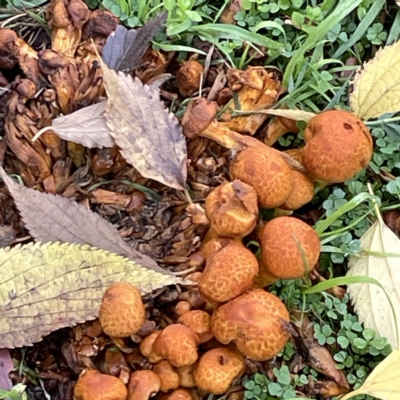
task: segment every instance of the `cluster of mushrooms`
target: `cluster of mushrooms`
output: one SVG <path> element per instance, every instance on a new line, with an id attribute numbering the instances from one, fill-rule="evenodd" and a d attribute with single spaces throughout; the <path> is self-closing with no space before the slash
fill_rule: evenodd
<path id="1" fill-rule="evenodd" d="M 287 215 L 277 216 L 262 226 L 258 222 L 259 207 L 295 210 L 310 201 L 314 194 L 314 183 L 319 180 L 328 183 L 345 181 L 367 166 L 371 158 L 373 145 L 371 135 L 362 121 L 350 112 L 339 110 L 322 112 L 310 120 L 304 134 L 305 146 L 285 154 L 267 145 L 273 135 L 267 138 L 265 143 L 232 129 L 231 121 L 220 122 L 214 118 L 219 106 L 199 97 L 191 102 L 182 122 L 185 134 L 192 139 L 202 136 L 234 149 L 229 171 L 232 181 L 224 183 L 211 191 L 205 200 L 205 214 L 209 222 L 209 230 L 202 242 L 202 251 L 205 261 L 205 268 L 187 275 L 189 296 L 175 305 L 176 322 L 154 331 L 141 339 L 139 350 L 148 362 L 148 368 L 131 373 L 127 386 L 119 378 L 91 370 L 84 372 L 78 380 L 74 394 L 76 400 L 107 399 L 146 400 L 155 395 L 164 400 L 197 399 L 199 395 L 227 393 L 235 380 L 243 375 L 247 360 L 264 361 L 274 358 L 284 347 L 290 337 L 290 315 L 284 303 L 275 295 L 265 290 L 268 285 L 279 279 L 303 278 L 316 266 L 320 253 L 320 241 L 314 229 L 300 219 Z M 140 293 L 136 288 L 124 283 L 115 283 L 105 293 L 99 315 L 99 321 L 103 331 L 115 341 L 138 333 L 145 322 L 145 309 Z M 261 251 L 259 259 L 243 244 L 244 238 L 252 233 L 257 235 Z M 288 128 L 278 119 L 281 134 Z M 271 127 L 277 128 L 276 119 Z"/>

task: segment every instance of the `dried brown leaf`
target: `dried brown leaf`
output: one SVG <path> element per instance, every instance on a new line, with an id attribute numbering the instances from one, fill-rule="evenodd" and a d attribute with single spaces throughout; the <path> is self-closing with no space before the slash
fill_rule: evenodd
<path id="1" fill-rule="evenodd" d="M 44 242 L 53 242 L 57 241 L 80 244 L 87 244 L 125 256 L 144 267 L 160 272 L 168 273 L 158 266 L 156 262 L 149 257 L 133 249 L 127 245 L 110 223 L 78 203 L 62 196 L 45 193 L 19 185 L 6 174 L 1 166 L 0 172 L 13 198 L 29 232 L 35 239 Z"/>
<path id="2" fill-rule="evenodd" d="M 102 101 L 102 102 L 86 107 L 67 115 L 56 118 L 52 121 L 52 126 L 44 129 L 52 129 L 60 138 L 77 143 L 89 148 L 94 148 L 113 147 L 115 143 L 111 136 L 104 116 L 104 112 L 106 107 L 107 101 Z"/>
<path id="3" fill-rule="evenodd" d="M 113 282 L 127 282 L 135 286 L 144 294 L 165 286 L 182 282 L 181 279 L 149 270 L 126 258 L 110 252 L 81 244 L 57 243 L 34 243 L 0 250 L 0 330 L 0 347 L 10 348 L 28 345 L 38 341 L 45 335 L 59 328 L 75 325 L 97 317 L 104 292 Z"/>
<path id="4" fill-rule="evenodd" d="M 124 158 L 139 171 L 142 176 L 158 181 L 166 185 L 180 190 L 184 189 L 187 175 L 186 162 L 187 151 L 185 139 L 177 120 L 174 115 L 168 112 L 159 98 L 158 90 L 142 84 L 138 79 L 133 80 L 131 76 L 127 76 L 120 72 L 118 74 L 102 63 L 104 79 L 108 96 L 108 100 L 105 115 L 111 133 L 120 149 Z"/>
<path id="5" fill-rule="evenodd" d="M 107 41 L 102 51 L 102 58 L 109 68 L 118 71 L 130 72 L 139 66 L 140 61 L 147 49 L 153 36 L 158 33 L 163 25 L 165 24 L 167 17 L 167 13 L 164 12 L 148 22 L 143 26 L 134 30 L 128 30 L 124 27 L 120 25 L 117 28 L 107 39 Z"/>

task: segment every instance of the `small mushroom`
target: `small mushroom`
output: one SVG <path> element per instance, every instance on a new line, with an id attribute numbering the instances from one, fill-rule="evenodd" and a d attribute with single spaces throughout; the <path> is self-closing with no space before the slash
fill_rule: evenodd
<path id="1" fill-rule="evenodd" d="M 139 370 L 141 371 L 136 371 L 131 374 L 128 385 L 128 400 L 147 400 L 159 392 L 161 385 L 161 381 L 158 375 L 154 372 L 150 370 Z"/>
<path id="2" fill-rule="evenodd" d="M 154 342 L 161 332 L 162 331 L 155 331 L 141 341 L 139 349 L 140 349 L 141 354 L 147 358 L 150 363 L 156 363 L 162 360 L 162 356 L 158 355 L 154 350 L 153 347 Z"/>
<path id="3" fill-rule="evenodd" d="M 180 68 L 177 73 L 176 78 L 178 89 L 181 95 L 185 97 L 189 97 L 193 94 L 199 90 L 201 83 L 202 75 L 203 77 L 204 68 L 199 62 L 192 58 L 190 61 L 184 62 Z"/>
<path id="4" fill-rule="evenodd" d="M 210 192 L 206 199 L 205 206 L 205 212 L 207 217 L 211 223 L 211 228 L 216 234 L 220 236 L 241 238 L 248 235 L 254 228 L 258 217 L 257 194 L 253 187 L 245 183 L 235 179 L 233 182 L 228 182 L 221 185 Z"/>
<path id="5" fill-rule="evenodd" d="M 314 179 L 329 182 L 344 182 L 366 167 L 372 158 L 373 148 L 373 142 L 369 130 L 360 118 L 350 112 L 342 110 L 329 110 L 320 113 L 310 120 L 305 130 L 304 137 L 306 144 L 302 151 L 302 162 L 308 174 Z"/>
<path id="6" fill-rule="evenodd" d="M 153 371 L 160 377 L 161 383 L 160 390 L 165 393 L 172 389 L 177 389 L 179 386 L 179 376 L 177 372 L 171 364 L 167 360 L 163 360 L 154 366 Z"/>
<path id="7" fill-rule="evenodd" d="M 233 341 L 241 353 L 254 360 L 262 361 L 270 359 L 277 355 L 285 345 L 289 338 L 289 335 L 285 327 L 285 322 L 290 322 L 289 313 L 284 304 L 278 297 L 261 289 L 254 289 L 242 295 L 221 306 L 213 313 L 211 321 L 211 327 L 216 339 L 223 344 L 227 344 Z"/>
<path id="8" fill-rule="evenodd" d="M 296 210 L 302 207 L 308 203 L 313 199 L 314 195 L 314 185 L 312 180 L 304 173 L 296 170 L 292 170 L 292 179 L 293 177 L 292 186 L 292 190 L 290 196 L 280 208 L 287 210 Z"/>
<path id="9" fill-rule="evenodd" d="M 259 147 L 250 147 L 238 153 L 230 167 L 230 175 L 232 179 L 238 179 L 252 186 L 257 193 L 260 206 L 266 208 L 275 208 L 280 206 L 286 202 L 289 198 L 293 188 L 293 181 L 292 170 L 279 153 L 272 149 L 265 146 Z"/>
<path id="10" fill-rule="evenodd" d="M 186 326 L 191 329 L 195 333 L 196 333 L 199 339 L 199 344 L 206 342 L 211 339 L 212 339 L 213 335 L 211 331 L 210 323 L 211 319 L 210 315 L 206 312 L 201 310 L 192 310 L 187 312 L 180 316 L 177 322 L 182 324 Z"/>
<path id="11" fill-rule="evenodd" d="M 102 330 L 109 336 L 117 338 L 123 338 L 137 333 L 145 322 L 145 310 L 140 291 L 135 287 L 127 283 L 122 282 L 118 282 L 111 285 L 104 294 L 99 314 L 99 320 Z"/>
<path id="12" fill-rule="evenodd" d="M 180 367 L 193 364 L 197 361 L 198 355 L 197 351 L 198 341 L 197 335 L 189 328 L 181 324 L 172 324 L 163 329 L 154 342 L 153 348 L 156 353 L 166 359 L 175 367 Z"/>
<path id="13" fill-rule="evenodd" d="M 178 389 L 169 394 L 164 396 L 162 399 L 163 400 L 194 400 L 193 396 L 191 395 L 189 391 L 186 390 L 181 388 L 182 389 Z"/>
<path id="14" fill-rule="evenodd" d="M 262 253 L 262 264 L 268 273 L 278 279 L 292 279 L 302 277 L 311 271 L 315 266 L 319 258 L 320 252 L 320 240 L 314 229 L 304 222 L 296 218 L 292 217 L 282 216 L 269 221 L 263 228 L 260 235 L 260 242 Z"/>
<path id="15" fill-rule="evenodd" d="M 109 375 L 101 373 L 95 370 L 88 370 L 81 374 L 74 389 L 74 400 L 126 400 L 128 395 L 128 391 L 125 385 L 119 378 Z"/>
<path id="16" fill-rule="evenodd" d="M 193 376 L 194 365 L 190 365 L 188 366 L 180 367 L 176 369 L 179 376 L 179 386 L 186 388 L 191 388 L 195 386 L 195 384 Z"/>
<path id="17" fill-rule="evenodd" d="M 227 392 L 233 381 L 243 373 L 245 369 L 245 361 L 243 356 L 239 353 L 237 351 L 226 348 L 216 348 L 206 352 L 200 359 L 193 373 L 194 380 L 198 388 L 208 393 L 215 394 L 215 395 Z"/>
<path id="18" fill-rule="evenodd" d="M 250 288 L 259 271 L 258 263 L 255 256 L 239 242 L 233 242 L 223 248 L 208 259 L 205 269 L 198 284 L 198 288 L 201 294 L 206 300 L 219 303 L 226 302 L 238 296 Z"/>

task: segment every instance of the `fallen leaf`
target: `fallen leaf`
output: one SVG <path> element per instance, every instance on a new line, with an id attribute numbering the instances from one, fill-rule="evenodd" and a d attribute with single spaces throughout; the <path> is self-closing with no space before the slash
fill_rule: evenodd
<path id="1" fill-rule="evenodd" d="M 187 154 L 186 143 L 182 130 L 175 116 L 167 111 L 160 100 L 158 91 L 142 83 L 137 79 L 133 80 L 131 76 L 127 76 L 121 72 L 117 73 L 102 63 L 104 79 L 108 96 L 108 100 L 105 115 L 109 129 L 122 154 L 126 161 L 135 167 L 143 177 L 152 179 L 179 190 L 183 190 L 185 186 L 187 173 L 186 164 L 186 158 Z"/>
<path id="2" fill-rule="evenodd" d="M 0 389 L 6 390 L 6 391 L 11 389 L 12 387 L 12 382 L 10 378 L 9 377 L 9 373 L 15 369 L 14 365 L 12 360 L 8 349 L 4 349 L 0 348 Z"/>
<path id="3" fill-rule="evenodd" d="M 158 266 L 156 262 L 149 257 L 129 247 L 110 223 L 85 207 L 65 197 L 42 192 L 19 185 L 5 173 L 1 166 L 0 173 L 12 196 L 30 234 L 37 240 L 44 242 L 52 242 L 59 241 L 68 243 L 87 244 L 125 256 L 144 267 L 160 272 L 167 273 L 169 272 Z"/>
<path id="4" fill-rule="evenodd" d="M 77 143 L 89 148 L 94 148 L 113 147 L 115 143 L 111 136 L 104 116 L 104 112 L 106 107 L 107 101 L 103 101 L 86 107 L 67 115 L 58 117 L 53 120 L 51 125 L 40 130 L 31 141 L 34 141 L 43 133 L 49 130 L 53 131 L 58 136 L 65 140 Z"/>
<path id="5" fill-rule="evenodd" d="M 0 224 L 0 248 L 3 247 L 9 246 L 15 239 L 15 234 L 14 230 L 10 227 Z"/>
<path id="6" fill-rule="evenodd" d="M 102 51 L 102 57 L 105 64 L 111 69 L 128 73 L 139 66 L 142 57 L 146 51 L 153 36 L 160 31 L 161 27 L 165 24 L 167 17 L 167 13 L 164 12 L 148 22 L 143 26 L 134 30 L 128 30 L 124 27 L 118 24 L 116 31 L 111 34 L 107 39 L 107 41 Z"/>
<path id="7" fill-rule="evenodd" d="M 284 117 L 297 121 L 304 121 L 308 122 L 309 121 L 314 117 L 317 115 L 314 113 L 301 110 L 281 109 L 271 109 L 269 110 L 265 110 L 266 114 L 267 114 Z"/>
<path id="8" fill-rule="evenodd" d="M 383 400 L 398 400 L 400 396 L 400 349 L 396 349 L 379 364 L 375 368 L 368 377 L 362 386 L 356 390 L 349 393 L 340 399 L 342 400 L 347 400 L 359 394 L 367 394 Z"/>
<path id="9" fill-rule="evenodd" d="M 376 279 L 385 290 L 377 285 L 366 283 L 348 284 L 348 292 L 360 321 L 367 328 L 374 329 L 380 337 L 385 337 L 393 348 L 398 348 L 397 330 L 391 306 L 386 296 L 385 291 L 392 302 L 398 322 L 400 317 L 400 271 L 399 267 L 400 247 L 400 240 L 384 223 L 380 216 L 367 232 L 360 239 L 363 252 L 360 256 L 352 256 L 349 260 L 349 269 L 346 276 L 364 276 Z"/>
<path id="10" fill-rule="evenodd" d="M 353 83 L 354 89 L 350 96 L 350 105 L 353 111 L 361 118 L 365 120 L 378 117 L 386 113 L 398 112 L 400 109 L 400 40 L 392 45 L 382 48 L 376 53 L 375 57 L 365 64 L 361 70 L 357 73 Z"/>
<path id="11" fill-rule="evenodd" d="M 32 243 L 22 246 L 0 249 L 0 321 L 0 347 L 10 348 L 30 345 L 56 329 L 75 325 L 97 317 L 104 291 L 114 282 L 128 282 L 135 286 L 144 294 L 165 286 L 182 282 L 180 278 L 162 274 L 144 268 L 129 259 L 107 251 L 85 245 L 58 243 Z"/>

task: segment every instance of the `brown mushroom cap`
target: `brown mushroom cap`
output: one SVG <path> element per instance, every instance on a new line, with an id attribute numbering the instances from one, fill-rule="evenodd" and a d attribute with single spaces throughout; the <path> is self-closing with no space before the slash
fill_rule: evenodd
<path id="1" fill-rule="evenodd" d="M 177 322 L 182 324 L 186 326 L 191 329 L 195 333 L 196 333 L 199 339 L 199 343 L 203 343 L 208 341 L 208 340 L 212 339 L 213 335 L 210 324 L 211 320 L 211 316 L 207 312 L 200 310 L 192 310 L 187 312 L 180 316 Z"/>
<path id="2" fill-rule="evenodd" d="M 315 266 L 319 258 L 320 252 L 320 240 L 314 229 L 299 219 L 292 217 L 283 216 L 274 219 L 267 223 L 263 228 L 260 237 L 260 241 L 263 265 L 269 274 L 280 279 L 290 279 L 302 277 L 312 270 Z"/>
<path id="3" fill-rule="evenodd" d="M 198 284 L 198 288 L 202 296 L 206 299 L 212 302 L 226 302 L 238 296 L 251 287 L 252 284 L 259 271 L 258 263 L 256 257 L 240 243 L 230 243 L 207 260 L 206 267 Z"/>
<path id="4" fill-rule="evenodd" d="M 242 243 L 241 239 L 237 238 L 233 238 L 214 236 L 215 234 L 213 231 L 209 230 L 204 239 L 202 243 L 202 250 L 205 260 L 209 260 L 212 256 L 231 243 L 237 243 L 241 244 Z"/>
<path id="5" fill-rule="evenodd" d="M 151 397 L 155 395 L 160 389 L 161 381 L 158 375 L 154 372 L 150 370 L 139 370 L 141 371 L 136 371 L 131 374 L 128 385 L 128 400 L 147 400 Z"/>
<path id="6" fill-rule="evenodd" d="M 163 329 L 163 330 L 155 340 L 153 346 L 154 351 L 159 355 L 166 359 L 175 367 L 180 367 L 193 364 L 197 361 L 198 355 L 197 351 L 198 341 L 198 337 L 192 330 L 185 326 L 180 324 L 172 324 Z"/>
<path id="7" fill-rule="evenodd" d="M 109 336 L 119 338 L 127 337 L 136 333 L 140 330 L 145 321 L 145 310 L 140 291 L 135 287 L 127 283 L 118 282 L 111 285 L 106 291 L 103 298 L 99 314 L 99 321 L 103 331 Z"/>
<path id="8" fill-rule="evenodd" d="M 207 217 L 211 223 L 211 228 L 218 236 L 235 237 L 241 238 L 248 235 L 254 228 L 257 220 L 258 215 L 257 194 L 253 187 L 245 183 L 235 179 L 233 182 L 228 182 L 221 185 L 210 192 L 206 199 L 205 206 L 205 212 Z"/>
<path id="9" fill-rule="evenodd" d="M 212 316 L 211 323 L 212 330 L 217 340 L 223 344 L 227 344 L 232 341 L 236 343 L 238 350 L 246 356 L 254 360 L 267 360 L 277 355 L 285 345 L 289 337 L 284 325 L 284 321 L 289 322 L 289 314 L 283 302 L 276 296 L 261 289 L 255 289 L 219 307 Z"/>
<path id="10" fill-rule="evenodd" d="M 293 186 L 292 191 L 289 197 L 286 201 L 280 208 L 288 210 L 295 210 L 303 206 L 308 203 L 313 199 L 314 195 L 314 185 L 312 179 L 304 173 L 296 170 L 292 170 L 293 182 Z"/>
<path id="11" fill-rule="evenodd" d="M 193 375 L 196 386 L 200 389 L 212 394 L 221 394 L 227 392 L 233 381 L 243 373 L 245 369 L 245 361 L 243 356 L 236 351 L 225 348 L 216 348 L 206 352 L 200 359 L 194 370 Z"/>
<path id="12" fill-rule="evenodd" d="M 181 95 L 185 97 L 189 97 L 199 89 L 204 68 L 198 61 L 194 60 L 190 60 L 183 63 L 181 67 L 178 71 L 176 75 L 176 79 L 179 91 Z"/>
<path id="13" fill-rule="evenodd" d="M 187 388 L 191 388 L 195 386 L 195 384 L 193 376 L 194 365 L 191 365 L 182 367 L 176 369 L 179 376 L 179 385 L 182 387 Z"/>
<path id="14" fill-rule="evenodd" d="M 343 182 L 351 178 L 358 172 L 367 167 L 371 159 L 373 151 L 373 142 L 369 130 L 363 122 L 354 114 L 350 112 L 342 110 L 328 110 L 320 113 L 310 120 L 305 131 L 304 137 L 306 144 L 302 153 L 302 163 L 310 176 L 315 179 L 330 182 Z"/>
<path id="15" fill-rule="evenodd" d="M 179 376 L 177 372 L 173 366 L 167 360 L 163 360 L 154 366 L 153 370 L 159 377 L 161 381 L 161 385 L 160 390 L 165 393 L 172 389 L 177 389 L 179 386 Z"/>
<path id="16" fill-rule="evenodd" d="M 190 392 L 184 389 L 177 389 L 170 394 L 163 396 L 162 400 L 192 400 L 194 399 Z"/>
<path id="17" fill-rule="evenodd" d="M 252 186 L 257 193 L 260 206 L 267 208 L 273 208 L 278 207 L 284 203 L 289 197 L 292 190 L 292 176 L 290 167 L 279 154 L 279 153 L 268 147 L 250 147 L 238 153 L 238 154 L 231 164 L 230 169 L 230 175 L 232 179 L 238 179 Z"/>
<path id="18" fill-rule="evenodd" d="M 81 374 L 74 389 L 74 400 L 126 400 L 128 395 L 128 391 L 125 385 L 119 378 L 109 375 L 101 373 L 95 370 L 89 370 Z"/>
<path id="19" fill-rule="evenodd" d="M 162 356 L 159 355 L 154 351 L 153 346 L 154 342 L 161 332 L 162 331 L 154 331 L 149 335 L 142 340 L 139 347 L 141 354 L 147 358 L 150 363 L 156 363 L 162 360 Z"/>

